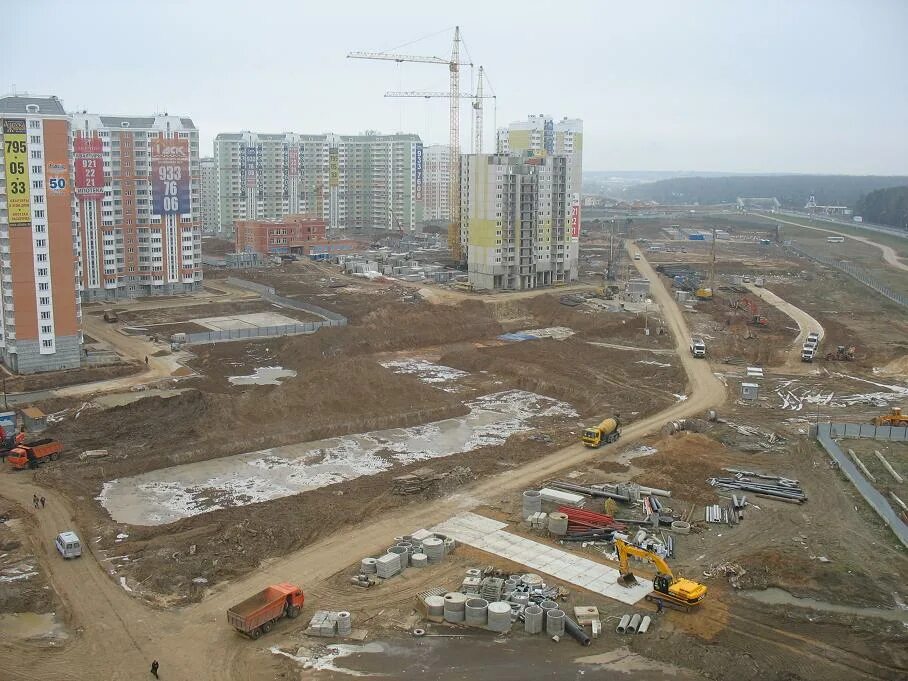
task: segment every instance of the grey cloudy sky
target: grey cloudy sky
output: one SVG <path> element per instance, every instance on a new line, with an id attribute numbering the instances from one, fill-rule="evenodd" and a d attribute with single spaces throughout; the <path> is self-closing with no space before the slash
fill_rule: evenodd
<path id="1" fill-rule="evenodd" d="M 432 2 L 291 0 L 147 2 L 0 0 L 0 89 L 59 95 L 68 109 L 127 115 L 163 111 L 191 116 L 201 131 L 203 153 L 209 153 L 215 133 L 237 130 L 353 133 L 368 130 L 416 132 L 428 143 L 447 141 L 447 102 L 443 100 L 394 100 L 381 97 L 387 89 L 447 90 L 447 70 L 442 66 L 349 60 L 346 51 L 390 49 L 459 24 L 474 62 L 485 66 L 498 97 L 498 125 L 536 113 L 583 118 L 585 129 L 585 170 L 680 170 L 908 174 L 908 0 L 729 0 L 471 1 Z M 401 48 L 400 52 L 448 56 L 452 30 Z M 469 103 L 463 103 L 462 142 L 469 149 Z M 486 140 L 491 143 L 493 111 L 488 107 Z M 463 88 L 468 90 L 472 74 L 466 69 Z"/>

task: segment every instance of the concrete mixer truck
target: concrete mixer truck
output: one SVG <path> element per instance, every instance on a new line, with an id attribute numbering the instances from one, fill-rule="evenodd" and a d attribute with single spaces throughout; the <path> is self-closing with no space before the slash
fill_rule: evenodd
<path id="1" fill-rule="evenodd" d="M 621 422 L 618 413 L 615 416 L 604 420 L 595 426 L 584 429 L 581 438 L 582 442 L 588 447 L 597 448 L 604 444 L 613 443 L 619 439 Z"/>

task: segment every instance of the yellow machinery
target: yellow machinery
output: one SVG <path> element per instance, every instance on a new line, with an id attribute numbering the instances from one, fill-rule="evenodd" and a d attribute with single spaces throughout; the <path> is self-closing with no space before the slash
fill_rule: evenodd
<path id="1" fill-rule="evenodd" d="M 679 577 L 675 577 L 665 560 L 656 554 L 623 541 L 616 538 L 615 543 L 619 558 L 620 584 L 627 586 L 638 583 L 629 568 L 629 556 L 634 556 L 651 562 L 656 568 L 658 573 L 653 581 L 654 591 L 645 597 L 651 602 L 660 599 L 665 604 L 680 610 L 689 611 L 693 607 L 700 604 L 707 594 L 707 587 L 697 582 Z"/>
<path id="2" fill-rule="evenodd" d="M 902 414 L 901 407 L 892 407 L 888 414 L 878 416 L 873 419 L 874 425 L 881 426 L 894 426 L 899 427 L 904 426 L 908 426 L 908 415 Z"/>
<path id="3" fill-rule="evenodd" d="M 597 448 L 604 444 L 612 443 L 618 440 L 620 436 L 620 427 L 621 423 L 618 413 L 612 418 L 608 418 L 602 421 L 596 426 L 584 429 L 581 438 L 582 442 L 588 447 L 593 448 Z"/>
<path id="4" fill-rule="evenodd" d="M 712 300 L 713 296 L 713 292 L 711 288 L 707 287 L 701 287 L 696 290 L 694 296 L 699 300 Z"/>

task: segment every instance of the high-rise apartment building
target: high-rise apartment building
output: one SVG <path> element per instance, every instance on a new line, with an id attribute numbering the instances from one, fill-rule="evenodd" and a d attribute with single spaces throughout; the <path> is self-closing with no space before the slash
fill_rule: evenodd
<path id="1" fill-rule="evenodd" d="M 59 99 L 52 97 L 0 96 L 0 264 L 0 359 L 14 372 L 21 373 L 78 368 L 81 356 L 81 310 L 77 291 L 76 258 L 71 204 L 73 199 L 70 160 L 70 121 Z"/>
<path id="2" fill-rule="evenodd" d="M 71 115 L 75 202 L 74 213 L 78 231 L 80 258 L 79 278 L 83 300 L 114 299 L 123 297 L 177 294 L 201 289 L 200 171 L 198 133 L 191 119 L 167 114 L 131 117 L 77 113 Z"/>
<path id="3" fill-rule="evenodd" d="M 201 226 L 203 233 L 214 234 L 218 232 L 217 202 L 217 176 L 216 165 L 213 157 L 200 158 L 200 204 Z"/>
<path id="4" fill-rule="evenodd" d="M 526 152 L 524 155 L 480 154 L 461 156 L 461 243 L 467 259 L 469 281 L 477 289 L 531 289 L 577 279 L 576 245 L 572 239 L 568 208 L 567 158 L 562 155 L 533 156 Z"/>
<path id="5" fill-rule="evenodd" d="M 544 156 L 558 155 L 566 157 L 566 182 L 568 199 L 565 205 L 566 220 L 570 230 L 569 259 L 574 264 L 570 279 L 577 279 L 576 265 L 578 258 L 581 217 L 582 158 L 583 144 L 583 124 L 581 119 L 564 118 L 557 122 L 547 115 L 529 115 L 528 120 L 512 122 L 508 127 L 497 130 L 497 151 L 501 154 Z"/>
<path id="6" fill-rule="evenodd" d="M 424 204 L 424 216 L 426 220 L 433 220 L 449 222 L 451 218 L 449 189 L 450 185 L 450 147 L 446 145 L 427 145 L 423 150 L 424 179 L 422 193 Z"/>
<path id="7" fill-rule="evenodd" d="M 244 132 L 219 134 L 215 140 L 215 160 L 218 177 L 218 222 L 222 231 L 232 233 L 237 220 L 278 219 L 290 214 L 307 214 L 323 218 L 331 228 L 374 228 L 412 231 L 422 219 L 423 149 L 419 136 L 407 134 L 389 135 L 370 134 L 351 136 L 334 135 L 270 134 Z"/>

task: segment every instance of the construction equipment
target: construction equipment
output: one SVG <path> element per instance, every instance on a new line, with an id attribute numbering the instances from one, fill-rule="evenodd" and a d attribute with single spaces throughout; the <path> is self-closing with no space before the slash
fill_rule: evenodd
<path id="1" fill-rule="evenodd" d="M 712 288 L 706 287 L 700 287 L 694 292 L 695 297 L 699 300 L 713 300 L 713 292 Z"/>
<path id="2" fill-rule="evenodd" d="M 834 352 L 830 352 L 826 354 L 825 359 L 828 361 L 853 361 L 855 358 L 855 354 L 856 348 L 853 346 L 847 347 L 843 345 L 839 345 Z"/>
<path id="3" fill-rule="evenodd" d="M 448 59 L 431 56 L 420 56 L 374 52 L 350 52 L 346 57 L 351 58 L 393 61 L 398 63 L 413 62 L 445 65 L 449 68 L 450 86 L 449 96 L 450 102 L 449 138 L 450 151 L 449 172 L 449 202 L 451 217 L 448 233 L 448 242 L 454 259 L 458 261 L 464 260 L 460 239 L 460 99 L 459 74 L 461 65 L 473 66 L 472 62 L 460 62 L 460 48 L 461 40 L 459 26 L 455 27 L 451 57 Z"/>
<path id="4" fill-rule="evenodd" d="M 880 415 L 873 418 L 873 424 L 879 426 L 894 426 L 899 427 L 908 426 L 908 414 L 902 414 L 901 407 L 891 407 L 889 414 Z"/>
<path id="5" fill-rule="evenodd" d="M 700 604 L 707 594 L 707 587 L 697 582 L 680 577 L 675 577 L 668 565 L 663 558 L 652 552 L 630 544 L 620 539 L 616 539 L 615 544 L 619 559 L 619 567 L 620 575 L 618 583 L 624 586 L 630 586 L 638 583 L 629 568 L 629 556 L 634 556 L 650 562 L 656 567 L 658 575 L 653 579 L 654 591 L 645 597 L 648 601 L 654 601 L 660 599 L 665 605 L 688 612 L 695 606 Z"/>
<path id="6" fill-rule="evenodd" d="M 26 434 L 24 427 L 19 432 L 7 434 L 6 430 L 0 424 L 0 459 L 5 458 L 13 449 L 25 442 Z"/>
<path id="7" fill-rule="evenodd" d="M 116 312 L 112 309 L 104 310 L 103 317 L 104 321 L 110 323 L 116 323 L 118 320 L 118 316 Z"/>
<path id="8" fill-rule="evenodd" d="M 586 446 L 592 448 L 597 448 L 604 444 L 612 443 L 618 440 L 620 436 L 620 429 L 621 423 L 619 414 L 615 414 L 614 417 L 605 419 L 596 426 L 585 429 L 582 434 L 581 439 Z"/>
<path id="9" fill-rule="evenodd" d="M 691 353 L 694 358 L 706 358 L 706 347 L 705 343 L 702 339 L 698 338 L 693 338 L 690 342 L 689 348 Z"/>
<path id="10" fill-rule="evenodd" d="M 280 583 L 268 587 L 227 610 L 227 622 L 238 631 L 254 639 L 258 639 L 262 634 L 271 631 L 275 622 L 285 616 L 292 619 L 299 615 L 304 605 L 304 593 L 300 587 L 290 583 Z"/>
<path id="11" fill-rule="evenodd" d="M 8 452 L 7 460 L 14 469 L 36 468 L 40 464 L 50 460 L 57 460 L 63 449 L 62 443 L 53 439 L 43 439 L 21 444 Z"/>

